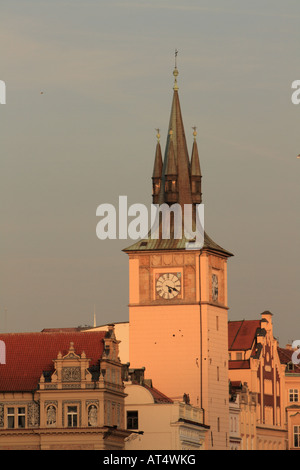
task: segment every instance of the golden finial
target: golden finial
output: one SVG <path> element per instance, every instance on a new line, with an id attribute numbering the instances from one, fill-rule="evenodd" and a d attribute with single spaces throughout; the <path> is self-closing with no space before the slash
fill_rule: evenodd
<path id="1" fill-rule="evenodd" d="M 196 129 L 198 128 L 195 126 L 193 127 L 192 128 L 194 132 L 193 131 L 194 140 L 196 140 L 197 133 Z"/>
<path id="2" fill-rule="evenodd" d="M 155 129 L 157 133 L 156 135 L 158 143 L 159 143 L 160 139 L 160 129 L 158 128 L 156 129 Z"/>
<path id="3" fill-rule="evenodd" d="M 177 67 L 177 59 L 178 51 L 179 50 L 175 49 L 175 67 L 173 73 L 173 74 L 175 78 L 173 89 L 176 90 L 178 90 L 177 77 L 179 73 Z"/>

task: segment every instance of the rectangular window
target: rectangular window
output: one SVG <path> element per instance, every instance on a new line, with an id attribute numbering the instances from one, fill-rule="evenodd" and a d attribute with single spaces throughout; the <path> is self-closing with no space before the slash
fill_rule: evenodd
<path id="1" fill-rule="evenodd" d="M 241 352 L 237 352 L 236 355 L 236 360 L 242 360 L 242 353 Z"/>
<path id="2" fill-rule="evenodd" d="M 18 407 L 18 428 L 25 428 L 25 407 Z"/>
<path id="3" fill-rule="evenodd" d="M 219 318 L 220 317 L 216 316 L 216 330 L 219 331 Z"/>
<path id="4" fill-rule="evenodd" d="M 300 426 L 294 426 L 293 429 L 294 445 L 294 447 L 299 448 L 300 446 Z"/>
<path id="5" fill-rule="evenodd" d="M 7 410 L 7 426 L 9 429 L 20 428 L 25 428 L 26 426 L 26 411 L 25 407 L 8 407 Z"/>
<path id="6" fill-rule="evenodd" d="M 217 365 L 217 381 L 219 381 L 219 368 Z"/>
<path id="7" fill-rule="evenodd" d="M 299 396 L 298 389 L 290 389 L 289 392 L 289 401 L 292 402 L 298 402 L 299 400 Z"/>
<path id="8" fill-rule="evenodd" d="M 15 412 L 14 408 L 9 407 L 7 411 L 7 426 L 9 429 L 13 429 L 15 426 Z"/>
<path id="9" fill-rule="evenodd" d="M 68 427 L 77 427 L 78 425 L 78 413 L 77 406 L 68 406 L 67 409 L 67 419 Z"/>
<path id="10" fill-rule="evenodd" d="M 138 411 L 127 411 L 127 429 L 136 430 L 138 429 Z"/>

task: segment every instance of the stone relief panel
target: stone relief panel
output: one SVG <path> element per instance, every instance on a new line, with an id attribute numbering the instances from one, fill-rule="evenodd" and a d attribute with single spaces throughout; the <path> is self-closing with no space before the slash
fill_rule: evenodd
<path id="1" fill-rule="evenodd" d="M 40 422 L 40 408 L 39 403 L 35 402 L 33 402 L 28 404 L 28 408 L 27 421 L 28 427 L 38 427 Z"/>
<path id="2" fill-rule="evenodd" d="M 62 370 L 62 382 L 80 382 L 81 378 L 81 374 L 80 367 L 64 367 Z"/>
<path id="3" fill-rule="evenodd" d="M 151 257 L 152 263 L 152 265 L 155 266 L 161 266 L 162 264 L 162 256 L 160 255 L 154 255 Z"/>
<path id="4" fill-rule="evenodd" d="M 140 296 L 143 301 L 149 301 L 150 299 L 150 275 L 149 268 L 140 268 Z"/>
<path id="5" fill-rule="evenodd" d="M 196 284 L 195 286 L 196 279 L 196 275 L 195 270 L 193 266 L 186 266 L 185 268 L 184 275 L 185 300 L 190 300 L 192 301 L 195 300 L 196 296 Z"/>
<path id="6" fill-rule="evenodd" d="M 4 404 L 2 403 L 0 403 L 0 428 L 3 427 L 4 427 Z"/>

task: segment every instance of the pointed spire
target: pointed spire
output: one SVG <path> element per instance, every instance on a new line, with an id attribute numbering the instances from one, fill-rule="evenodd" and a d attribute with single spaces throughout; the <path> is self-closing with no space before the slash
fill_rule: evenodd
<path id="1" fill-rule="evenodd" d="M 171 204 L 178 203 L 178 176 L 177 167 L 175 159 L 174 147 L 173 142 L 173 133 L 172 128 L 169 133 L 169 140 L 168 153 L 166 159 L 167 159 L 167 163 L 165 171 L 165 189 L 164 187 L 165 195 L 165 202 Z"/>
<path id="2" fill-rule="evenodd" d="M 178 173 L 175 158 L 174 148 L 173 141 L 173 132 L 174 131 L 170 130 L 169 135 L 170 135 L 170 139 L 168 151 L 167 160 L 167 166 L 165 171 L 165 175 L 168 176 L 177 176 Z"/>
<path id="3" fill-rule="evenodd" d="M 162 155 L 160 143 L 160 136 L 159 129 L 156 129 L 157 133 L 156 138 L 157 136 L 157 141 L 155 157 L 153 172 L 152 178 L 161 178 L 162 172 L 163 163 L 162 160 Z"/>
<path id="4" fill-rule="evenodd" d="M 156 129 L 157 133 L 156 138 L 157 136 L 157 142 L 156 149 L 152 179 L 152 185 L 153 189 L 152 194 L 153 204 L 157 204 L 158 203 L 159 195 L 161 189 L 162 169 L 163 168 L 162 155 L 160 143 L 160 136 L 159 129 Z"/>
<path id="5" fill-rule="evenodd" d="M 196 137 L 197 136 L 196 127 L 193 127 L 194 131 L 193 133 L 194 139 L 192 150 L 191 163 L 191 176 L 201 176 L 200 162 L 199 157 L 197 144 Z"/>
<path id="6" fill-rule="evenodd" d="M 194 204 L 199 204 L 202 202 L 201 181 L 202 176 L 201 174 L 200 163 L 197 144 L 196 137 L 197 136 L 196 127 L 193 127 L 194 132 L 193 133 L 194 139 L 192 151 L 191 162 L 191 177 L 192 195 L 192 199 Z"/>
<path id="7" fill-rule="evenodd" d="M 178 72 L 176 59 L 178 51 L 176 49 L 175 54 L 175 66 L 173 73 L 175 80 L 173 88 L 173 98 L 162 171 L 160 173 L 161 155 L 159 137 L 156 149 L 155 161 L 153 173 L 153 187 L 160 190 L 153 196 L 154 204 L 161 205 L 165 203 L 170 205 L 175 202 L 180 204 L 182 208 L 183 204 L 193 204 L 192 216 L 194 226 L 197 215 L 196 210 L 196 204 L 201 203 L 201 172 L 196 137 L 196 127 L 194 130 L 194 142 L 190 162 L 187 146 L 180 105 L 177 80 Z M 138 241 L 122 251 L 129 253 L 137 251 L 160 250 L 180 250 L 188 248 L 186 244 L 190 240 L 184 236 L 180 239 L 175 236 L 175 228 L 173 213 L 171 212 L 170 222 L 171 236 L 168 240 L 162 237 L 162 225 L 160 217 L 156 231 L 159 235 L 153 239 L 150 232 L 146 238 Z M 226 257 L 233 255 L 216 244 L 205 232 L 204 241 L 204 248 L 215 252 L 219 252 Z M 154 183 L 157 182 L 157 187 Z"/>
<path id="8" fill-rule="evenodd" d="M 182 205 L 192 203 L 191 187 L 190 182 L 190 164 L 184 128 L 180 105 L 178 89 L 176 77 L 178 76 L 177 64 L 175 64 L 175 68 L 173 73 L 175 77 L 175 81 L 172 105 L 169 124 L 169 129 L 165 152 L 164 165 L 163 170 L 161 190 L 159 200 L 159 204 L 166 202 L 165 191 L 165 175 L 168 168 L 169 171 L 169 155 L 172 155 L 169 150 L 171 143 L 171 137 L 172 135 L 172 143 L 174 151 L 174 158 L 178 176 L 177 181 L 178 203 Z M 170 136 L 170 131 L 172 132 Z"/>

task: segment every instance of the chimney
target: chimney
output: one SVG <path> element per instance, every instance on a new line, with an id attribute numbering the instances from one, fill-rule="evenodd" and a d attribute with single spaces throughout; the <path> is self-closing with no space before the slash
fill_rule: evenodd
<path id="1" fill-rule="evenodd" d="M 262 324 L 262 328 L 265 328 L 266 331 L 270 331 L 273 335 L 273 331 L 272 318 L 273 314 L 269 311 L 265 311 L 261 313 L 261 322 L 266 324 Z"/>

